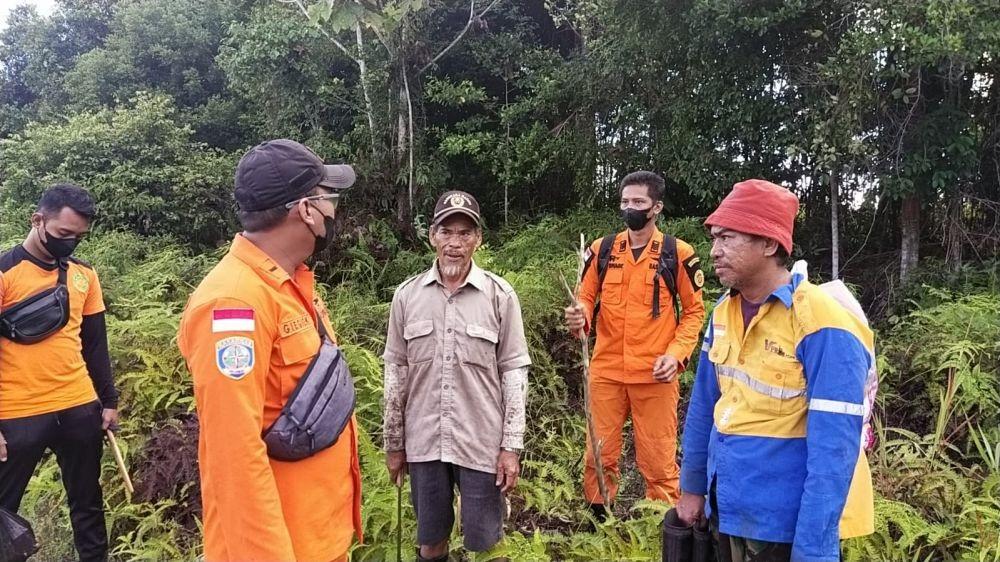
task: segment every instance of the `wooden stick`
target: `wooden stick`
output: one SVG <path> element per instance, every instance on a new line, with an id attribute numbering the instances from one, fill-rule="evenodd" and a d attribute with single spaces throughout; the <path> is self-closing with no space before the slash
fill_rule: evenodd
<path id="1" fill-rule="evenodd" d="M 134 493 L 134 488 L 125 465 L 122 454 L 114 434 L 110 429 L 105 429 L 108 438 L 120 473 L 122 477 L 129 496 L 130 498 Z"/>
<path id="2" fill-rule="evenodd" d="M 396 546 L 397 562 L 402 562 L 402 509 L 402 471 L 400 471 L 395 482 L 397 489 L 397 517 L 396 540 Z"/>
<path id="3" fill-rule="evenodd" d="M 589 438 L 594 462 L 598 478 L 598 487 L 606 510 L 610 514 L 611 502 L 608 492 L 603 464 L 601 460 L 603 440 L 597 438 L 596 432 L 590 405 L 590 391 L 589 386 L 590 374 L 589 341 L 587 334 L 581 330 L 578 334 L 581 344 L 584 390 L 584 408 Z M 560 277 L 570 299 L 575 306 L 579 306 L 579 292 L 585 265 L 586 242 L 583 234 L 580 233 L 580 247 L 578 253 L 578 264 L 576 290 L 571 290 L 564 276 L 560 273 Z"/>

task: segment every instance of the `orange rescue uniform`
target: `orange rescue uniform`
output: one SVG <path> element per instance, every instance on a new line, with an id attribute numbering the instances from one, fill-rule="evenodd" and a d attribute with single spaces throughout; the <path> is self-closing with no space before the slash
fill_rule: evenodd
<path id="1" fill-rule="evenodd" d="M 311 457 L 290 463 L 269 458 L 261 434 L 277 417 L 320 345 L 317 317 L 330 335 L 334 334 L 321 300 L 314 296 L 314 275 L 302 264 L 291 276 L 246 238 L 238 234 L 229 251 L 189 298 L 181 323 L 177 342 L 192 374 L 197 410 L 200 422 L 199 459 L 203 503 L 205 559 L 209 561 L 292 560 L 328 561 L 344 557 L 354 537 L 361 541 L 361 482 L 357 451 L 356 422 L 353 418 L 335 444 Z"/>
<path id="2" fill-rule="evenodd" d="M 703 275 L 698 265 L 699 259 L 689 244 L 677 238 L 677 270 L 676 283 L 681 309 L 680 321 L 675 318 L 672 293 L 656 274 L 665 236 L 657 229 L 638 258 L 634 258 L 628 231 L 617 233 L 602 286 L 597 267 L 600 239 L 591 244 L 589 261 L 580 288 L 580 302 L 589 325 L 596 301 L 600 300 L 595 349 L 590 367 L 591 408 L 598 436 L 602 441 L 602 462 L 611 498 L 615 496 L 620 475 L 619 461 L 624 423 L 630 412 L 633 420 L 637 463 L 646 483 L 646 497 L 674 502 L 679 496 L 679 471 L 676 460 L 677 408 L 680 382 L 658 383 L 652 376 L 654 362 L 662 354 L 670 354 L 685 366 L 697 343 L 705 315 L 702 293 Z M 601 503 L 596 471 L 588 438 L 584 477 L 584 490 L 587 502 Z M 654 282 L 659 284 L 659 317 L 653 319 Z"/>
<path id="3" fill-rule="evenodd" d="M 65 326 L 47 338 L 34 344 L 21 344 L 0 337 L 0 419 L 20 418 L 60 411 L 97 400 L 97 395 L 82 353 L 81 327 L 84 317 L 104 312 L 105 308 L 101 286 L 95 271 L 79 260 L 69 257 L 66 282 L 69 293 L 69 319 Z M 58 272 L 55 265 L 42 263 L 22 249 L 25 258 L 8 270 L 0 272 L 0 310 L 10 307 L 42 291 L 57 286 Z"/>

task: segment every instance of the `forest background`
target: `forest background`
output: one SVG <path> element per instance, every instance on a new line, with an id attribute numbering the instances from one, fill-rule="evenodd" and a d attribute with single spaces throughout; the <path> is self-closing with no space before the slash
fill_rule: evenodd
<path id="1" fill-rule="evenodd" d="M 395 491 L 388 481 L 380 449 L 381 352 L 389 301 L 396 284 L 431 263 L 426 221 L 436 195 L 451 187 L 469 190 L 482 204 L 488 231 L 477 261 L 509 279 L 521 297 L 533 356 L 523 480 L 513 496 L 507 541 L 496 551 L 518 560 L 658 560 L 660 505 L 645 502 L 629 445 L 617 519 L 591 530 L 580 492 L 584 430 L 579 349 L 559 322 L 565 299 L 556 271 L 572 276 L 579 233 L 590 239 L 618 230 L 617 180 L 638 168 L 659 171 L 668 181 L 664 229 L 693 243 L 707 265 L 708 244 L 701 221 L 736 181 L 758 176 L 793 188 L 802 201 L 794 257 L 809 260 L 815 281 L 841 277 L 855 290 L 876 328 L 881 385 L 876 414 L 878 441 L 871 455 L 877 492 L 877 533 L 846 543 L 847 560 L 1000 560 L 1000 41 L 1000 1 L 992 0 L 57 0 L 50 14 L 22 6 L 11 11 L 0 37 L 0 246 L 6 250 L 26 235 L 29 214 L 42 190 L 55 181 L 75 181 L 94 192 L 100 216 L 80 252 L 102 276 L 109 311 L 110 339 L 124 418 L 120 439 L 138 487 L 134 498 L 126 497 L 109 454 L 103 475 L 115 559 L 192 559 L 200 555 L 196 438 L 190 378 L 174 344 L 177 322 L 187 296 L 237 232 L 231 193 L 235 163 L 245 150 L 264 139 L 286 136 L 308 144 L 328 160 L 354 163 L 361 180 L 340 205 L 337 241 L 316 267 L 358 383 L 366 544 L 352 551 L 357 561 L 394 558 Z M 42 561 L 71 557 L 67 510 L 55 463 L 48 459 L 31 485 L 22 508 L 43 541 Z M 713 303 L 721 288 L 710 280 L 705 300 Z M 413 539 L 412 511 L 407 508 L 403 531 Z"/>

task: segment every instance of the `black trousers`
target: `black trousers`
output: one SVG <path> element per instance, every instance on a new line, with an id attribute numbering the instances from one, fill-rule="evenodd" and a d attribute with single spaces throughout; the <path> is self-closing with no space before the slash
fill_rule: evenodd
<path id="1" fill-rule="evenodd" d="M 99 480 L 101 468 L 103 438 L 101 403 L 96 401 L 87 404 L 51 413 L 12 419 L 0 420 L 0 430 L 7 442 L 8 460 L 0 463 L 0 505 L 11 511 L 17 511 L 29 481 L 47 449 L 53 451 L 60 469 L 68 499 L 75 546 L 80 560 L 86 562 L 107 560 L 108 542 L 103 509 L 103 499 Z"/>

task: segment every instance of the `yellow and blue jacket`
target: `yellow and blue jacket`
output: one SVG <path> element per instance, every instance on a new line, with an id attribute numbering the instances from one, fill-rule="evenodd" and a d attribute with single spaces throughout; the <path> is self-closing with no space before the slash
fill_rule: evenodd
<path id="1" fill-rule="evenodd" d="M 873 359 L 874 339 L 872 331 L 822 290 L 795 273 L 790 282 L 773 292 L 747 327 L 743 326 L 739 293 L 726 294 L 717 305 L 705 337 L 684 428 L 681 487 L 684 492 L 705 495 L 714 483 L 720 531 L 729 535 L 770 542 L 792 543 L 792 561 L 838 561 L 840 539 L 867 534 L 873 531 L 873 506 L 871 480 L 866 457 L 860 445 L 866 376 Z"/>

